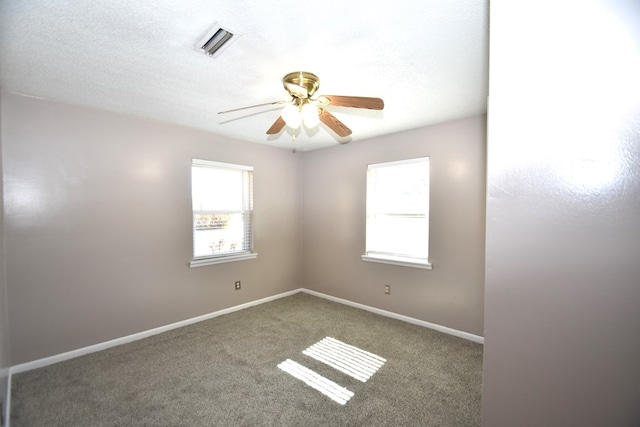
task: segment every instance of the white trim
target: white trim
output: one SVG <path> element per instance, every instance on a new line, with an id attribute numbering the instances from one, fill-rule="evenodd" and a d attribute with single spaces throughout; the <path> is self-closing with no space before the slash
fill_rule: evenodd
<path id="1" fill-rule="evenodd" d="M 192 166 L 210 167 L 214 167 L 221 168 L 242 170 L 253 171 L 253 167 L 251 166 L 242 165 L 227 163 L 219 162 L 196 158 L 192 158 Z"/>
<path id="2" fill-rule="evenodd" d="M 370 254 L 366 255 L 361 255 L 363 261 L 372 262 L 395 265 L 418 268 L 432 270 L 432 264 L 427 261 L 423 261 L 412 258 L 397 257 L 389 256 L 377 255 Z"/>
<path id="3" fill-rule="evenodd" d="M 406 316 L 357 303 L 304 288 L 300 288 L 275 295 L 196 317 L 119 338 L 48 357 L 16 365 L 9 368 L 8 399 L 10 405 L 10 391 L 12 374 L 24 372 L 43 367 L 120 345 L 132 342 L 178 328 L 258 305 L 297 294 L 301 292 L 342 304 L 378 314 L 387 317 L 436 330 L 451 335 L 479 343 L 484 345 L 484 337 L 479 336 Z"/>
<path id="4" fill-rule="evenodd" d="M 413 318 L 384 310 L 377 308 L 368 306 L 318 292 L 302 288 L 301 291 L 305 293 L 339 303 L 375 313 L 387 317 L 436 330 L 448 334 L 482 344 L 484 344 L 484 337 L 457 330 L 436 324 Z"/>
<path id="5" fill-rule="evenodd" d="M 427 269 L 432 268 L 426 259 L 420 260 L 420 256 L 428 257 L 429 246 L 430 198 L 430 157 L 423 157 L 368 165 L 366 181 L 366 223 L 365 254 L 362 259 L 366 261 Z M 396 250 L 390 250 L 389 243 L 384 236 L 388 230 L 389 224 L 379 219 L 386 217 L 393 225 L 393 217 L 401 218 L 410 213 L 424 228 L 421 235 L 412 236 L 427 246 L 421 249 L 417 248 L 410 249 L 411 253 L 404 253 L 399 256 L 385 255 L 391 252 L 403 252 Z M 398 191 L 408 191 L 412 201 L 417 204 L 413 206 L 394 206 L 393 198 L 386 189 L 391 184 Z M 419 190 L 406 188 L 409 183 L 399 181 L 398 174 L 403 178 L 408 166 L 417 175 L 421 184 Z M 383 169 L 388 169 L 388 176 L 379 175 Z M 416 164 L 420 169 L 413 170 Z M 413 182 L 415 178 L 408 179 Z"/>
<path id="6" fill-rule="evenodd" d="M 248 260 L 257 258 L 258 253 L 243 253 L 243 254 L 223 256 L 206 258 L 199 258 L 192 260 L 189 264 L 190 268 L 198 267 L 202 266 L 218 264 L 230 262 Z"/>
<path id="7" fill-rule="evenodd" d="M 206 320 L 268 302 L 290 296 L 300 292 L 300 288 L 295 290 L 286 292 L 254 301 L 235 306 L 225 309 L 181 321 L 149 330 L 78 349 L 37 360 L 16 365 L 10 369 L 10 373 L 19 373 L 47 366 L 56 363 L 68 360 L 91 353 L 135 341 L 155 335 L 171 330 Z"/>
<path id="8" fill-rule="evenodd" d="M 411 164 L 426 163 L 430 163 L 430 156 L 425 156 L 421 157 L 415 158 L 393 161 L 380 163 L 367 164 L 368 169 L 372 169 L 384 167 L 404 165 Z"/>

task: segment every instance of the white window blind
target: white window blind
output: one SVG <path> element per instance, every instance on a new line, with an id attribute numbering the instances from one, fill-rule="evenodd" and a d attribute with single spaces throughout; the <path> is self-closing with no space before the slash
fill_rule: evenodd
<path id="1" fill-rule="evenodd" d="M 423 268 L 432 268 L 428 261 L 429 249 L 429 156 L 413 159 L 369 165 L 367 173 L 366 234 L 366 252 L 362 259 L 369 261 L 384 262 L 395 264 L 415 266 Z"/>
<path id="2" fill-rule="evenodd" d="M 223 163 L 197 159 L 192 159 L 192 198 L 193 220 L 193 255 L 194 261 L 201 260 L 230 258 L 235 261 L 239 255 L 252 253 L 253 247 L 253 167 Z M 203 262 L 199 264 L 207 264 L 213 262 Z"/>

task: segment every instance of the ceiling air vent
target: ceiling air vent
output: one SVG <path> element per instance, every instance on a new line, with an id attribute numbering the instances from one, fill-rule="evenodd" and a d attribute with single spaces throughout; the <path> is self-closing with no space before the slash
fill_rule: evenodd
<path id="1" fill-rule="evenodd" d="M 205 35 L 196 45 L 197 50 L 209 56 L 216 56 L 235 39 L 237 35 L 228 30 L 216 25 L 212 29 L 205 34 Z"/>

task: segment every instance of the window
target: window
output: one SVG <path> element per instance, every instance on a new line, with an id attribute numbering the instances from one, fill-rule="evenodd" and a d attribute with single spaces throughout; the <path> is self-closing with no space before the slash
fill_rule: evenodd
<path id="1" fill-rule="evenodd" d="M 429 156 L 420 158 L 368 165 L 367 174 L 366 231 L 366 253 L 362 256 L 362 260 L 431 269 L 431 265 L 428 261 L 429 237 Z"/>
<path id="2" fill-rule="evenodd" d="M 190 267 L 254 258 L 258 255 L 253 252 L 253 232 L 252 228 L 253 218 L 252 183 L 253 167 L 192 159 L 192 199 L 193 221 L 193 260 Z"/>

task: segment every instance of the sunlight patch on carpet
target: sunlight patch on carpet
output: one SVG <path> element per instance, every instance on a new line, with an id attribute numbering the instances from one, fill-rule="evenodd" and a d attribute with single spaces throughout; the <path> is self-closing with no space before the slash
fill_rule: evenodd
<path id="1" fill-rule="evenodd" d="M 384 364 L 387 360 L 377 355 L 340 341 L 331 337 L 327 337 L 302 351 L 303 354 L 310 357 L 362 382 L 367 382 Z M 278 368 L 286 372 L 327 396 L 339 404 L 344 405 L 353 397 L 354 393 L 308 368 L 290 359 L 278 364 Z"/>
<path id="2" fill-rule="evenodd" d="M 349 399 L 354 396 L 354 393 L 332 381 L 301 365 L 294 361 L 288 359 L 277 366 L 277 367 L 286 372 L 327 396 L 336 402 L 342 405 L 346 404 Z"/>
<path id="3" fill-rule="evenodd" d="M 303 351 L 304 354 L 362 382 L 366 382 L 387 360 L 374 354 L 350 345 L 330 337 L 327 337 Z"/>

